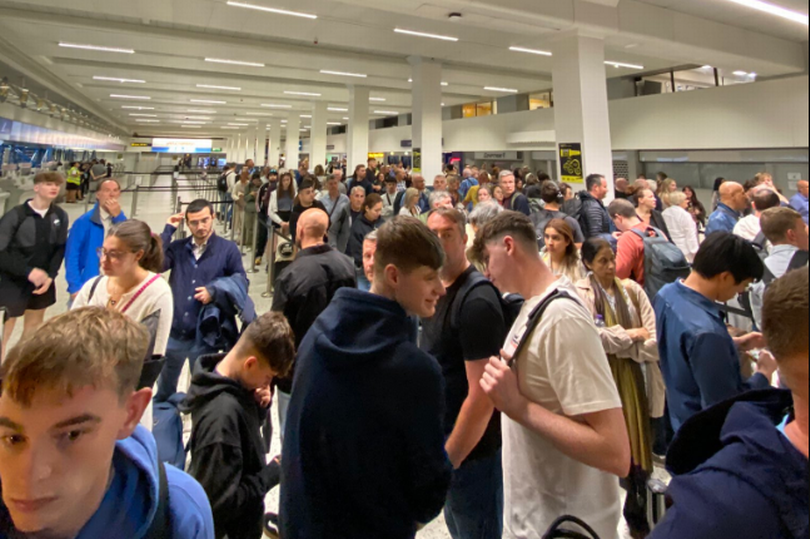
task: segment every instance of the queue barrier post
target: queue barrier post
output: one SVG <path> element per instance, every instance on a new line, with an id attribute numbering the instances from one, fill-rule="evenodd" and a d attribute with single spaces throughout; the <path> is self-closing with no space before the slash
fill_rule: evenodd
<path id="1" fill-rule="evenodd" d="M 253 230 L 252 244 L 251 259 L 251 268 L 248 273 L 257 273 L 256 262 L 256 254 L 257 250 L 259 222 L 259 218 L 258 213 L 254 219 Z"/>
<path id="2" fill-rule="evenodd" d="M 270 255 L 267 267 L 267 279 L 266 290 L 262 295 L 263 298 L 268 298 L 272 295 L 273 291 L 274 268 L 277 248 L 276 250 L 275 240 L 276 232 L 275 227 L 270 224 L 269 229 L 269 243 Z"/>
<path id="3" fill-rule="evenodd" d="M 135 188 L 133 193 L 130 217 L 133 218 L 136 216 L 138 207 L 140 187 L 138 184 Z"/>

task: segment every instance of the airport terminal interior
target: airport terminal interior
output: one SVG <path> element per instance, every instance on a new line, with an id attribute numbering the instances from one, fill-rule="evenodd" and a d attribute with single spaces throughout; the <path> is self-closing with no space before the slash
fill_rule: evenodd
<path id="1" fill-rule="evenodd" d="M 807 407 L 807 286 L 790 277 L 808 269 L 808 2 L 792 0 L 0 0 L 0 310 L 5 320 L 1 360 L 23 362 L 19 352 L 80 307 L 95 304 L 145 324 L 149 311 L 128 309 L 161 290 L 171 308 L 156 312 L 154 394 L 134 435 L 170 466 L 171 495 L 182 467 L 203 502 L 172 510 L 169 527 L 154 533 L 161 512 L 120 510 L 138 525 L 119 529 L 99 517 L 121 474 L 116 459 L 100 511 L 66 532 L 46 516 L 57 502 L 2 498 L 0 537 L 307 539 L 545 539 L 556 518 L 571 515 L 585 522 L 561 524 L 588 539 L 772 539 L 808 536 Z M 264 355 L 247 323 L 268 323 L 274 311 L 295 340 L 294 378 L 251 385 L 246 350 Z M 211 377 L 228 381 L 249 397 L 239 431 L 209 433 L 222 426 L 194 404 Z M 0 491 L 34 497 L 8 465 L 14 392 L 0 378 Z M 444 251 L 431 273 L 442 290 L 418 308 L 407 302 L 407 274 L 439 246 Z M 758 432 L 730 433 L 732 419 L 765 403 L 782 403 L 771 438 Z M 688 444 L 714 411 L 713 456 Z M 732 444 L 751 436 L 784 467 L 762 461 Z M 362 357 L 364 376 L 340 374 L 333 362 Z M 163 262 L 149 269 L 150 234 L 162 238 Z M 221 463 L 205 451 L 213 437 L 234 450 Z M 203 340 L 210 305 L 217 305 L 216 344 Z M 226 358 L 204 374 L 196 356 L 222 352 Z M 804 315 L 797 341 L 778 336 Z M 733 403 L 722 438 L 716 410 Z M 243 449 L 262 444 L 258 472 Z M 540 301 L 559 286 L 575 300 Z M 285 348 L 264 334 L 270 357 Z M 394 333 L 405 364 L 392 360 Z M 283 359 L 251 358 L 276 370 Z M 515 354 L 506 368 L 489 357 Z M 781 481 L 760 481 L 761 465 Z M 524 250 L 527 226 L 538 247 Z M 272 405 L 258 397 L 265 386 L 273 392 Z"/>

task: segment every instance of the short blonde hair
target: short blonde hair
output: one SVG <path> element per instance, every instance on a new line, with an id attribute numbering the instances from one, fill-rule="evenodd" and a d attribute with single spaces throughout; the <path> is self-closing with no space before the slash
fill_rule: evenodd
<path id="1" fill-rule="evenodd" d="M 0 392 L 8 394 L 12 400 L 26 407 L 30 407 L 37 391 L 45 389 L 55 390 L 64 396 L 71 397 L 85 387 L 115 390 L 122 402 L 134 391 L 140 378 L 149 343 L 148 331 L 141 325 L 123 314 L 100 307 L 88 307 L 67 312 L 48 321 L 37 331 L 11 349 L 6 360 L 0 369 Z"/>
<path id="2" fill-rule="evenodd" d="M 669 202 L 671 206 L 679 206 L 688 199 L 685 193 L 681 192 L 672 192 L 669 196 Z"/>

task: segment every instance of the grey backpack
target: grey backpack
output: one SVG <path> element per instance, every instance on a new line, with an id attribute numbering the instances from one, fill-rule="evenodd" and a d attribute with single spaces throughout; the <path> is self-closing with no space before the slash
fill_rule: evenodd
<path id="1" fill-rule="evenodd" d="M 630 231 L 642 238 L 644 246 L 644 257 L 645 279 L 644 290 L 652 302 L 658 293 L 665 285 L 675 282 L 679 279 L 684 279 L 690 275 L 691 268 L 682 251 L 674 244 L 669 241 L 663 232 L 653 227 L 649 227 L 645 232 L 653 231 L 656 236 L 651 236 L 636 229 Z"/>

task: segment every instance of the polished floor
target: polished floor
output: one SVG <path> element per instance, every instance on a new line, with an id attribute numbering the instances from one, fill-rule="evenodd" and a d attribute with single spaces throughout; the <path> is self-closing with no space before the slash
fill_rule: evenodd
<path id="1" fill-rule="evenodd" d="M 169 189 L 161 192 L 143 193 L 139 194 L 137 211 L 134 217 L 144 221 L 156 232 L 162 232 L 167 218 L 173 213 L 176 200 Z M 255 302 L 258 314 L 266 312 L 271 308 L 272 297 L 266 295 L 267 276 L 263 268 L 257 268 L 257 272 L 248 274 L 251 284 L 251 296 Z M 67 311 L 67 285 L 62 271 L 57 278 L 57 304 L 47 311 L 46 319 Z M 441 516 L 418 534 L 418 539 L 449 539 L 450 536 Z M 70 216 L 71 222 L 84 213 L 85 207 L 83 203 L 77 204 L 66 204 L 62 206 Z M 270 457 L 280 454 L 280 441 L 278 433 L 277 412 L 274 406 L 273 413 L 275 432 Z M 268 511 L 276 511 L 278 506 L 278 488 L 268 494 L 266 501 Z M 124 193 L 121 199 L 121 205 L 127 216 L 131 218 L 132 194 Z M 183 202 L 187 203 L 203 193 L 199 191 L 188 190 L 177 193 Z M 629 539 L 630 535 L 623 522 L 619 534 L 620 539 Z M 21 333 L 22 324 L 19 322 L 11 341 L 12 346 Z M 252 262 L 252 253 L 248 252 L 244 258 L 245 267 L 249 270 Z M 165 176 L 162 181 L 158 181 L 156 186 L 169 187 L 169 179 Z M 222 227 L 217 227 L 217 233 L 222 232 Z"/>

